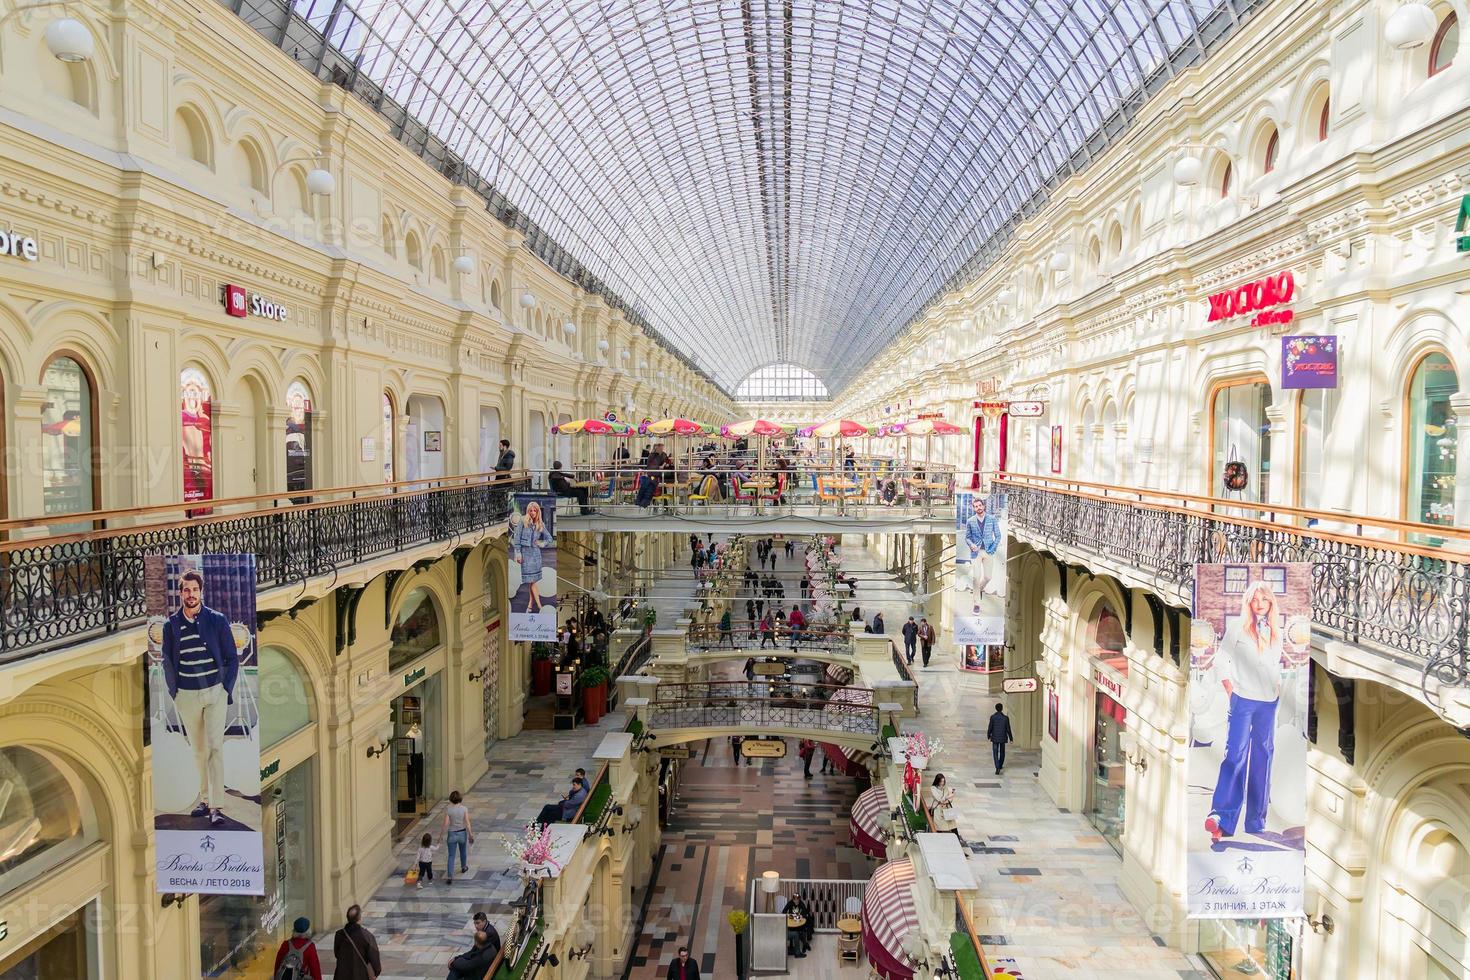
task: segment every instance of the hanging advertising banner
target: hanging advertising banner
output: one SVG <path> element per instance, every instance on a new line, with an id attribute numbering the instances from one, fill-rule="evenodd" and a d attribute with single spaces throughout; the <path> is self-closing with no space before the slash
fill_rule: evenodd
<path id="1" fill-rule="evenodd" d="M 1282 389 L 1332 389 L 1337 387 L 1337 336 L 1283 336 L 1282 341 Z"/>
<path id="2" fill-rule="evenodd" d="M 554 536 L 555 498 L 552 494 L 534 493 L 515 493 L 508 534 L 509 566 L 507 586 L 511 593 L 509 636 L 510 641 L 555 641 L 557 634 L 557 550 Z"/>
<path id="3" fill-rule="evenodd" d="M 185 368 L 180 374 L 180 389 L 183 459 L 183 501 L 187 503 L 213 499 L 212 456 L 212 424 L 211 393 L 209 381 L 201 371 L 195 368 Z"/>
<path id="4" fill-rule="evenodd" d="M 1197 564 L 1190 643 L 1190 735 L 1188 763 L 1188 915 L 1197 918 L 1266 919 L 1301 916 L 1304 908 L 1304 832 L 1308 775 L 1306 732 L 1311 621 L 1312 566 L 1307 563 L 1257 564 Z"/>
<path id="5" fill-rule="evenodd" d="M 1060 474 L 1062 470 L 1063 456 L 1062 451 L 1063 427 L 1055 424 L 1051 429 L 1050 455 L 1051 469 L 1052 474 Z"/>
<path id="6" fill-rule="evenodd" d="M 964 647 L 1003 647 L 1005 640 L 1006 544 L 1005 493 L 997 489 L 986 495 L 976 491 L 957 491 L 956 496 L 956 612 L 954 616 L 954 640 L 964 654 Z M 990 654 L 977 649 L 973 655 L 962 656 L 962 665 L 969 669 L 989 669 Z"/>
<path id="7" fill-rule="evenodd" d="M 253 554 L 145 556 L 147 649 L 156 859 L 156 889 L 162 893 L 264 895 L 258 668 L 256 637 L 256 568 Z"/>
<path id="8" fill-rule="evenodd" d="M 311 421 L 312 403 L 310 394 L 303 381 L 297 380 L 288 385 L 286 396 L 287 405 L 286 436 L 286 488 L 288 492 L 303 491 L 311 488 Z"/>

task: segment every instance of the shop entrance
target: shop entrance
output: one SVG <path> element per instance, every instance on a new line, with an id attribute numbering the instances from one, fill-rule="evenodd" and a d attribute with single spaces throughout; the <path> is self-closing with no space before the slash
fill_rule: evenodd
<path id="1" fill-rule="evenodd" d="M 393 740 L 391 774 L 395 840 L 400 838 L 421 818 L 427 814 L 432 801 L 439 798 L 438 720 L 440 716 L 440 675 L 435 675 L 424 680 L 392 702 Z"/>
<path id="2" fill-rule="evenodd" d="M 1121 623 L 1111 609 L 1104 605 L 1094 615 L 1090 640 L 1090 676 L 1094 689 L 1094 722 L 1090 752 L 1092 767 L 1086 816 L 1111 846 L 1120 853 L 1126 815 L 1126 777 L 1127 765 L 1122 737 L 1127 728 L 1127 713 L 1123 703 L 1128 671 L 1124 631 Z"/>

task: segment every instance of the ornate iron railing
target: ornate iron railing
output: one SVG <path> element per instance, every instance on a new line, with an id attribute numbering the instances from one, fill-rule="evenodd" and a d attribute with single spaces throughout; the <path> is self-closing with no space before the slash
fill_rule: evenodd
<path id="1" fill-rule="evenodd" d="M 770 634 L 761 633 L 759 623 L 746 620 L 732 621 L 729 632 L 722 631 L 718 623 L 692 623 L 688 629 L 687 642 L 690 650 L 711 650 L 723 647 L 734 650 L 753 650 L 758 652 L 760 648 L 776 650 L 811 650 L 850 654 L 853 648 L 852 633 L 846 628 L 811 626 L 795 632 L 783 624 Z"/>
<path id="2" fill-rule="evenodd" d="M 145 616 L 145 559 L 151 556 L 202 553 L 254 553 L 257 557 L 257 582 L 262 590 L 301 581 L 420 545 L 486 530 L 508 519 L 511 492 L 529 488 L 527 479 L 462 483 L 433 489 L 357 495 L 344 499 L 21 541 L 0 542 L 0 660 L 32 655 L 72 642 L 138 624 Z M 211 509 L 229 510 L 231 500 L 210 502 Z"/>
<path id="3" fill-rule="evenodd" d="M 869 689 L 820 685 L 785 685 L 762 682 L 731 681 L 696 684 L 659 685 L 657 697 L 649 706 L 648 727 L 655 730 L 720 727 L 739 728 L 779 728 L 877 736 L 880 729 L 879 713 Z M 847 692 L 838 697 L 836 690 Z"/>
<path id="4" fill-rule="evenodd" d="M 1467 636 L 1470 625 L 1470 558 L 1451 550 L 1361 536 L 1364 525 L 1385 533 L 1409 535 L 1464 533 L 1397 522 L 1309 514 L 1286 508 L 1249 518 L 1210 512 L 1221 508 L 1242 509 L 1234 502 L 1181 497 L 1180 504 L 1108 498 L 1106 488 L 1085 491 L 1049 487 L 1005 479 L 1011 530 L 1037 546 L 1088 555 L 1147 574 L 1175 591 L 1173 603 L 1189 606 L 1195 563 L 1306 562 L 1314 564 L 1312 607 L 1315 627 L 1335 638 L 1375 648 L 1422 669 L 1427 699 L 1434 700 L 1431 687 L 1470 685 Z M 1318 529 L 1272 521 L 1279 517 L 1319 521 Z M 1258 505 L 1243 505 L 1256 512 L 1269 510 Z M 1345 530 L 1323 530 L 1348 525 Z"/>

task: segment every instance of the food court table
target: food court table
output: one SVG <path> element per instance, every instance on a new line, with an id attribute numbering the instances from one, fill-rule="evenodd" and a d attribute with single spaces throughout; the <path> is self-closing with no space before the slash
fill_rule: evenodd
<path id="1" fill-rule="evenodd" d="M 857 935 L 861 933 L 861 923 L 859 919 L 854 917 L 844 917 L 837 920 L 836 924 L 840 933 L 844 935 Z"/>

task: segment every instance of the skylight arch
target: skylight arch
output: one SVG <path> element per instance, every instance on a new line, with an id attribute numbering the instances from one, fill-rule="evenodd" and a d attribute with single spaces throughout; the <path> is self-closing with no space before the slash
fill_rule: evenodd
<path id="1" fill-rule="evenodd" d="M 782 401 L 808 401 L 827 400 L 830 395 L 826 384 L 812 372 L 798 365 L 786 363 L 768 365 L 757 369 L 740 382 L 735 393 L 736 400 L 747 402 Z"/>

